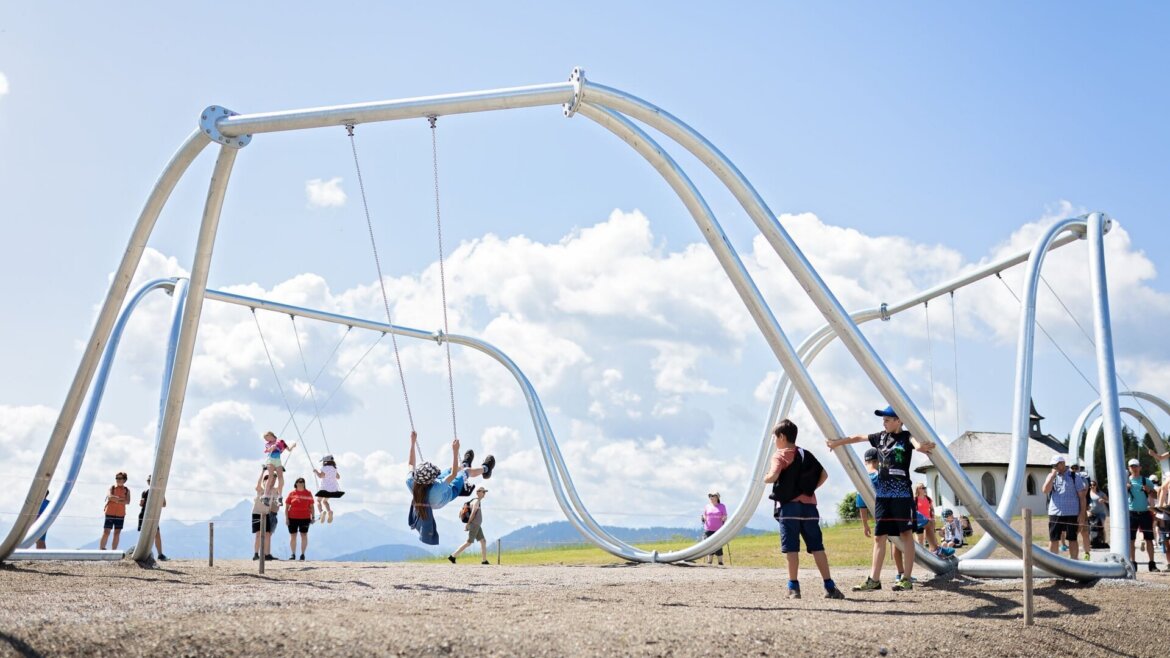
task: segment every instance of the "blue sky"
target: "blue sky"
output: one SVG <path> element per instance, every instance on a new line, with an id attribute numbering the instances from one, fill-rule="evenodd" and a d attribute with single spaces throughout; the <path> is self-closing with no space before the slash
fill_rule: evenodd
<path id="1" fill-rule="evenodd" d="M 1017 229 L 1068 212 L 1103 209 L 1119 220 L 1126 236 L 1117 241 L 1118 333 L 1124 377 L 1155 389 L 1170 382 L 1156 367 L 1169 360 L 1156 329 L 1167 315 L 1165 202 L 1169 144 L 1165 6 L 1037 3 L 970 6 L 772 3 L 728 9 L 704 3 L 596 3 L 570 11 L 534 3 L 445 5 L 366 3 L 343 9 L 300 3 L 234 6 L 213 20 L 157 3 L 18 5 L 0 8 L 0 251 L 0 295 L 7 309 L 0 327 L 0 403 L 10 413 L 58 406 L 131 225 L 157 174 L 208 104 L 262 111 L 560 81 L 578 64 L 595 80 L 647 98 L 693 125 L 735 161 L 776 213 L 814 213 L 790 230 L 850 305 L 873 306 L 932 283 L 1008 247 L 1027 248 L 1036 233 Z M 672 497 L 717 484 L 734 490 L 768 406 L 753 395 L 774 365 L 753 327 L 719 327 L 726 288 L 671 290 L 635 278 L 710 272 L 702 257 L 688 251 L 700 235 L 669 188 L 634 154 L 589 121 L 542 109 L 444 118 L 438 127 L 447 251 L 466 245 L 459 317 L 466 329 L 532 348 L 561 434 L 579 432 L 585 453 L 659 455 L 652 442 L 685 446 L 688 463 L 730 464 L 710 478 L 664 486 Z M 374 276 L 346 138 L 339 130 L 260 136 L 241 153 L 229 190 L 210 284 L 324 301 L 377 317 L 368 292 Z M 435 259 L 429 130 L 420 121 L 358 127 L 358 144 L 386 271 L 417 304 L 396 307 L 402 323 L 438 327 L 437 303 L 425 281 Z M 981 300 L 960 308 L 960 419 L 939 423 L 945 429 L 1007 429 L 1014 319 L 995 284 L 980 289 Z M 606 268 L 548 275 L 549 299 L 497 299 L 482 277 L 505 276 L 490 260 L 527 254 L 531 281 L 550 258 L 588 251 L 590 228 L 645 247 L 597 259 L 630 279 L 606 288 Z M 381 370 L 331 424 L 353 434 L 355 461 L 386 448 L 390 464 L 403 461 L 397 393 Z M 105 418 L 112 436 L 148 440 L 158 362 L 145 324 L 141 348 L 118 369 Z M 282 423 L 269 383 L 246 384 L 267 374 L 253 362 L 221 390 L 200 385 L 183 418 L 191 424 L 200 410 L 236 402 L 239 435 Z M 149 246 L 187 269 L 212 158 L 205 154 L 176 191 Z M 470 437 L 511 429 L 517 454 L 533 447 L 527 419 L 492 394 L 494 380 L 469 363 L 458 383 Z M 1041 353 L 1036 384 L 1054 392 L 1038 402 L 1061 437 L 1091 393 L 1062 358 Z M 871 337 L 911 387 L 925 386 L 920 323 L 903 330 L 872 329 Z M 739 250 L 756 255 L 754 226 L 691 158 L 672 149 L 700 186 Z M 817 324 L 781 271 L 765 288 L 794 343 Z M 847 427 L 863 431 L 869 388 L 841 355 L 826 354 L 825 376 L 843 391 L 834 400 L 863 407 Z M 618 290 L 644 295 L 667 319 L 646 319 L 583 303 Z M 440 417 L 445 401 L 432 356 L 418 356 L 419 405 Z M 1077 297 L 1080 262 L 1071 255 L 1052 284 L 1085 324 L 1089 306 Z M 624 502 L 598 508 L 637 508 L 651 521 L 657 498 L 639 493 L 640 470 L 620 478 Z M 341 206 L 315 207 L 306 199 L 306 182 L 338 178 L 349 199 Z M 552 509 L 537 463 L 534 475 L 511 493 L 517 508 Z M 936 384 L 955 386 L 949 342 L 936 343 Z M 869 277 L 865 262 L 886 258 L 905 278 Z M 1083 341 L 1073 324 L 1054 309 L 1050 317 L 1063 341 Z M 590 418 L 588 408 L 597 401 L 645 410 Z M 931 308 L 936 342 L 950 333 L 948 308 Z M 1068 348 L 1086 373 L 1093 367 L 1087 345 Z M 34 422 L 11 446 L 48 438 Z M 556 336 L 570 338 L 581 354 L 569 359 Z M 765 255 L 753 260 L 761 272 L 777 273 Z M 598 486 L 608 483 L 604 458 L 596 466 Z M 234 447 L 219 457 L 247 461 Z M 28 475 L 5 472 L 21 487 Z"/>

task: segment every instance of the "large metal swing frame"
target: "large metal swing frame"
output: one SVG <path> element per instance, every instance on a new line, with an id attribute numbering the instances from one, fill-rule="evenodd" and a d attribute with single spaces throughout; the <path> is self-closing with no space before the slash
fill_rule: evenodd
<path id="1" fill-rule="evenodd" d="M 580 114 L 607 129 L 645 158 L 680 197 L 785 372 L 764 430 L 750 485 L 734 515 L 719 532 L 687 548 L 662 554 L 633 547 L 613 537 L 592 518 L 577 494 L 538 397 L 526 377 L 505 354 L 476 339 L 333 316 L 347 324 L 368 323 L 372 329 L 425 339 L 463 344 L 488 353 L 510 370 L 524 391 L 555 496 L 566 517 L 590 541 L 614 555 L 636 562 L 672 562 L 697 558 L 714 551 L 745 526 L 763 496 L 763 474 L 771 449 L 770 427 L 799 395 L 825 438 L 845 435 L 804 365 L 831 340 L 839 339 L 888 403 L 898 409 L 907 428 L 918 438 L 937 444 L 930 458 L 950 487 L 971 504 L 969 511 L 992 539 L 1020 556 L 1023 539 L 1008 524 L 1017 501 L 1006 494 L 998 512 L 988 505 L 857 326 L 859 321 L 850 317 L 749 181 L 721 151 L 688 125 L 661 108 L 628 93 L 587 80 L 578 67 L 566 82 L 406 99 L 242 115 L 215 105 L 203 110 L 197 128 L 172 157 L 157 180 L 134 227 L 16 522 L 0 545 L 0 560 L 8 559 L 30 529 L 59 462 L 159 214 L 190 164 L 213 141 L 220 146 L 209 184 L 185 298 L 176 307 L 177 327 L 165 380 L 152 481 L 155 494 L 148 498 L 142 531 L 131 557 L 147 560 L 167 485 L 204 300 L 222 295 L 205 289 L 227 185 L 237 154 L 257 134 L 543 106 L 562 106 L 566 118 Z M 1101 212 L 1058 223 L 1027 257 L 1030 277 L 1020 324 L 1012 453 L 1007 492 L 1018 494 L 1024 471 L 1021 451 L 1026 452 L 1027 403 L 1030 393 L 1036 281 L 1044 254 L 1056 244 L 1080 237 L 1088 241 L 1102 422 L 1112 498 L 1124 499 L 1121 423 L 1109 318 L 1103 240 L 1111 220 Z M 675 160 L 635 120 L 655 129 L 694 155 L 733 195 L 827 321 L 826 328 L 795 350 L 699 191 Z M 1128 559 L 1128 517 L 1117 513 L 1112 519 L 1113 551 L 1106 562 L 1081 563 L 1038 549 L 1034 561 L 1044 573 L 1081 580 L 1133 576 Z M 871 505 L 873 489 L 855 453 L 844 447 L 834 450 L 855 487 Z M 1020 561 L 993 561 L 967 559 L 972 575 L 1019 575 Z M 917 547 L 916 559 L 938 573 L 955 570 L 957 562 L 938 558 Z M 330 314 L 288 307 L 279 310 L 321 319 Z M 244 305 L 270 307 L 280 305 L 252 298 Z"/>

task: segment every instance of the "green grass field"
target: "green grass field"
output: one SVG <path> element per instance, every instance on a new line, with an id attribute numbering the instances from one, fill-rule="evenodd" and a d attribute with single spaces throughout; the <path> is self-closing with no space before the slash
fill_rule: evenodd
<path id="1" fill-rule="evenodd" d="M 508 550 L 506 544 L 501 547 L 499 563 L 507 565 L 595 565 L 618 564 L 623 561 L 583 541 L 578 544 L 553 546 L 546 548 L 522 550 Z M 859 521 L 850 521 L 823 528 L 824 543 L 831 565 L 846 567 L 864 567 L 870 564 L 873 544 L 870 538 L 865 537 Z M 739 537 L 727 544 L 725 562 L 733 566 L 758 567 L 781 567 L 784 563 L 780 554 L 778 531 L 759 535 Z M 694 543 L 697 538 L 680 536 L 672 540 L 642 544 L 639 548 L 664 552 L 681 549 Z M 1033 523 L 1034 543 L 1043 546 L 1047 543 L 1047 517 L 1036 517 Z M 461 556 L 463 562 L 479 560 L 478 546 L 474 546 Z M 497 559 L 495 542 L 489 544 L 489 560 L 494 564 Z M 1012 557 L 1005 549 L 997 548 L 992 557 Z M 969 540 L 969 545 L 979 540 L 981 534 L 978 530 Z M 445 557 L 424 559 L 420 562 L 443 562 Z M 1018 516 L 1011 524 L 1018 530 L 1023 526 Z"/>

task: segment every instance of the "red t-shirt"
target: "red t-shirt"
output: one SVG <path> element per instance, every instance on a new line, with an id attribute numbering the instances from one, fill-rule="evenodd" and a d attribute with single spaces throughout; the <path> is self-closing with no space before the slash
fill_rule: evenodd
<path id="1" fill-rule="evenodd" d="M 298 490 L 294 489 L 287 497 L 285 501 L 288 519 L 308 519 L 312 517 L 312 510 L 314 502 L 313 494 L 307 490 Z"/>

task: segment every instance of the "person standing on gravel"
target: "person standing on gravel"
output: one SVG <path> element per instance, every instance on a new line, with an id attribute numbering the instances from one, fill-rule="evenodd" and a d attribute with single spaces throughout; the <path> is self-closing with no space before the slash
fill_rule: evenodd
<path id="1" fill-rule="evenodd" d="M 480 542 L 481 550 L 481 564 L 488 565 L 486 538 L 482 530 L 482 502 L 488 490 L 481 487 L 476 492 L 476 498 L 468 503 L 470 508 L 465 527 L 468 533 L 466 541 L 452 554 L 448 555 L 448 560 L 454 564 L 459 555 L 476 541 Z"/>
<path id="2" fill-rule="evenodd" d="M 826 599 L 845 599 L 833 581 L 824 547 L 815 491 L 827 480 L 827 474 L 813 455 L 796 446 L 798 428 L 790 419 L 784 419 L 773 429 L 776 451 L 772 457 L 771 466 L 765 478 L 765 483 L 774 483 L 772 497 L 775 502 L 774 515 L 780 526 L 781 551 L 786 557 L 788 576 L 788 599 L 801 599 L 799 576 L 799 560 L 800 540 L 804 539 L 806 550 L 811 554 L 823 580 Z"/>
<path id="3" fill-rule="evenodd" d="M 266 487 L 270 476 L 263 471 L 256 484 L 251 519 L 252 531 L 255 536 L 253 560 L 260 560 L 260 550 L 265 550 L 265 560 L 277 560 L 271 553 L 271 537 L 277 522 L 277 513 L 280 503 L 280 490 L 276 491 L 274 496 Z M 263 538 L 263 548 L 261 545 Z"/>
<path id="4" fill-rule="evenodd" d="M 904 553 L 905 574 L 891 588 L 896 591 L 908 591 L 913 589 L 912 571 L 914 566 L 913 547 L 913 532 L 915 512 L 909 472 L 913 449 L 928 453 L 935 447 L 931 442 L 921 443 L 907 432 L 892 406 L 873 412 L 883 420 L 883 432 L 827 440 L 828 447 L 832 449 L 849 444 L 867 442 L 878 451 L 879 465 L 878 477 L 875 481 L 875 514 L 874 543 L 871 572 L 864 583 L 854 587 L 854 591 L 869 591 L 881 589 L 880 573 L 885 559 L 887 538 L 900 537 Z"/>
<path id="5" fill-rule="evenodd" d="M 1042 490 L 1049 498 L 1048 506 L 1049 530 L 1049 551 L 1059 555 L 1060 543 L 1064 538 L 1068 541 L 1070 557 L 1075 560 L 1078 556 L 1078 544 L 1079 516 L 1083 506 L 1083 493 L 1084 481 L 1068 469 L 1065 455 L 1055 455 L 1052 459 L 1053 468 L 1044 483 Z"/>
<path id="6" fill-rule="evenodd" d="M 301 537 L 301 550 L 299 559 L 303 562 L 307 550 L 309 528 L 313 519 L 314 498 L 312 492 L 307 490 L 305 478 L 301 477 L 294 482 L 294 489 L 290 493 L 285 501 L 286 523 L 290 536 L 290 560 L 296 559 L 297 535 Z"/>
<path id="7" fill-rule="evenodd" d="M 146 506 L 150 493 L 151 475 L 147 475 L 146 479 L 147 487 L 142 493 L 140 500 L 140 511 L 138 517 L 137 529 L 141 533 L 145 512 Z M 154 543 L 157 553 L 157 561 L 168 561 L 169 559 L 163 552 L 160 526 L 156 526 L 156 531 Z M 161 506 L 166 507 L 165 495 Z"/>
<path id="8" fill-rule="evenodd" d="M 111 486 L 105 499 L 103 532 L 99 544 L 100 550 L 105 550 L 112 529 L 113 534 L 112 545 L 112 550 L 118 550 L 120 534 L 123 529 L 127 505 L 130 499 L 130 490 L 125 485 L 128 475 L 124 472 L 118 472 L 115 477 L 115 485 Z"/>
<path id="9" fill-rule="evenodd" d="M 708 502 L 702 514 L 702 521 L 704 528 L 704 537 L 710 537 L 722 527 L 727 517 L 727 508 L 721 502 L 720 494 L 718 492 L 708 493 Z M 713 556 L 718 558 L 718 565 L 723 566 L 723 549 L 721 545 L 714 553 L 707 556 L 707 564 L 711 564 Z"/>

